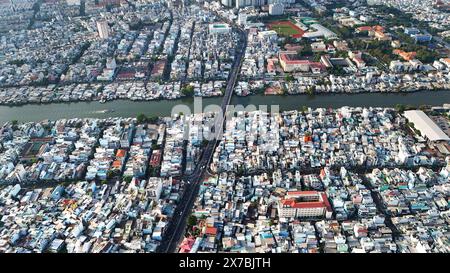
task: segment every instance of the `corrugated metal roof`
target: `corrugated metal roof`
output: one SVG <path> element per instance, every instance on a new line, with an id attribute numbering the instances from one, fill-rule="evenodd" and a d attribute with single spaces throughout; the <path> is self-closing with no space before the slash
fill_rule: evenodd
<path id="1" fill-rule="evenodd" d="M 415 128 L 421 132 L 424 135 L 431 141 L 450 141 L 450 137 L 437 126 L 435 122 L 430 119 L 423 111 L 417 110 L 411 110 L 406 112 L 405 110 L 404 115 L 408 120 L 414 124 Z"/>

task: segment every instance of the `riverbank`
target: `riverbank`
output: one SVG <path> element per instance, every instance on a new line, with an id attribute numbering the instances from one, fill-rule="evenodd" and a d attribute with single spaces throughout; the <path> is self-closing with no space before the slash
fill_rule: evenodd
<path id="1" fill-rule="evenodd" d="M 183 99 L 151 101 L 142 101 L 118 100 L 101 103 L 97 101 L 91 102 L 52 103 L 43 105 L 37 104 L 29 104 L 21 106 L 0 106 L 0 124 L 12 120 L 23 121 L 40 121 L 45 119 L 78 118 L 134 117 L 141 113 L 150 116 L 167 116 L 171 115 L 172 108 L 178 105 L 186 105 L 194 112 L 194 100 L 191 98 Z M 304 106 L 315 108 L 321 107 L 334 108 L 345 106 L 388 107 L 393 107 L 397 104 L 411 105 L 415 106 L 426 105 L 438 106 L 446 103 L 450 103 L 450 90 L 442 90 L 440 91 L 425 91 L 402 93 L 366 93 L 350 94 L 346 93 L 334 94 L 319 94 L 311 96 L 305 94 L 293 95 L 266 96 L 262 95 L 254 95 L 243 97 L 233 96 L 231 103 L 233 105 L 243 105 L 244 107 L 250 105 L 261 106 L 265 105 L 269 106 L 274 105 L 278 105 L 280 110 L 297 110 Z M 202 99 L 202 109 L 209 105 L 220 105 L 222 101 L 222 97 L 211 97 Z"/>
<path id="2" fill-rule="evenodd" d="M 143 82 L 121 82 L 103 85 L 99 84 L 84 84 L 61 86 L 35 86 L 16 88 L 0 88 L 0 106 L 22 106 L 30 104 L 44 105 L 58 103 L 98 102 L 103 103 L 118 100 L 127 100 L 140 102 L 185 99 L 181 91 L 182 82 L 169 82 L 162 84 L 154 82 L 150 85 Z M 270 87 L 276 89 L 284 90 L 285 95 L 306 95 L 312 92 L 316 95 L 355 94 L 366 93 L 411 93 L 425 91 L 434 92 L 442 90 L 450 90 L 450 84 L 447 79 L 433 80 L 415 79 L 405 83 L 387 82 L 383 81 L 372 84 L 366 84 L 366 78 L 356 78 L 359 80 L 338 77 L 333 85 L 325 84 L 317 78 L 301 77 L 295 82 L 276 82 L 268 81 L 268 85 L 263 81 L 255 81 L 251 89 L 245 81 L 238 82 L 233 93 L 238 96 L 244 96 L 261 94 L 263 89 Z M 225 81 L 215 80 L 213 86 L 212 82 L 198 84 L 196 94 L 205 98 L 215 97 L 220 94 Z"/>

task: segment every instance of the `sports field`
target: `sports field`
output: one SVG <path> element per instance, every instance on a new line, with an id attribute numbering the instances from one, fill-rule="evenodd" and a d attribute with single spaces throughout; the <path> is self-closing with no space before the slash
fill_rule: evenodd
<path id="1" fill-rule="evenodd" d="M 279 35 L 284 36 L 289 36 L 295 38 L 301 38 L 305 32 L 293 23 L 289 21 L 276 21 L 268 24 L 268 27 L 272 30 L 276 31 Z"/>

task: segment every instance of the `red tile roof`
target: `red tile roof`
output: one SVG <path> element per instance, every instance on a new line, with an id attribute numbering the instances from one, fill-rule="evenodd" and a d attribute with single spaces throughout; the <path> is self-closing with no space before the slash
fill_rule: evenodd
<path id="1" fill-rule="evenodd" d="M 312 63 L 308 60 L 297 60 L 292 58 L 289 54 L 283 53 L 281 54 L 280 55 L 280 60 L 285 62 L 287 64 L 309 64 Z"/>
<path id="2" fill-rule="evenodd" d="M 126 151 L 122 149 L 119 149 L 116 154 L 116 157 L 124 157 L 126 155 Z"/>
<path id="3" fill-rule="evenodd" d="M 205 234 L 210 235 L 216 235 L 217 233 L 217 228 L 213 227 L 207 227 L 205 231 Z"/>
<path id="4" fill-rule="evenodd" d="M 287 198 L 281 201 L 282 205 L 283 206 L 287 206 L 293 208 L 300 208 L 298 209 L 307 208 L 324 208 L 328 211 L 332 211 L 332 209 L 327 197 L 326 193 L 322 192 L 312 191 L 296 191 L 294 192 L 288 192 Z M 298 202 L 293 198 L 289 198 L 288 196 L 291 195 L 295 195 L 299 196 L 304 195 L 316 195 L 316 194 L 320 195 L 321 199 L 320 201 Z"/>
<path id="5" fill-rule="evenodd" d="M 319 201 L 315 202 L 297 202 L 293 199 L 287 199 L 281 201 L 283 206 L 287 206 L 293 208 L 326 208 L 326 207 L 323 202 Z"/>
<path id="6" fill-rule="evenodd" d="M 122 164 L 121 163 L 119 160 L 117 160 L 113 162 L 112 167 L 117 167 L 115 168 L 121 167 Z"/>
<path id="7" fill-rule="evenodd" d="M 359 32 L 368 31 L 372 30 L 372 27 L 370 26 L 360 26 L 362 27 L 358 27 L 357 29 Z"/>

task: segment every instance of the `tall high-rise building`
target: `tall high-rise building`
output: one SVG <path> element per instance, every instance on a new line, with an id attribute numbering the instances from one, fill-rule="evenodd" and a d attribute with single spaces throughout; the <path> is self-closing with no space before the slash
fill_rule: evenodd
<path id="1" fill-rule="evenodd" d="M 276 3 L 279 3 L 284 4 L 285 7 L 287 4 L 291 4 L 295 3 L 295 0 L 236 0 L 235 3 L 235 7 L 239 9 L 240 8 L 246 7 L 249 6 L 253 6 L 257 7 L 259 6 L 268 5 Z M 224 1 L 228 1 L 226 0 L 222 0 L 222 5 Z"/>
<path id="2" fill-rule="evenodd" d="M 238 16 L 238 24 L 242 26 L 246 25 L 247 23 L 247 19 L 248 15 L 245 13 L 239 13 Z"/>
<path id="3" fill-rule="evenodd" d="M 117 66 L 115 59 L 115 58 L 108 57 L 107 60 L 106 64 L 106 68 L 111 70 L 115 70 Z"/>
<path id="4" fill-rule="evenodd" d="M 371 6 L 374 5 L 382 5 L 383 3 L 383 1 L 379 0 L 367 0 L 367 5 Z"/>
<path id="5" fill-rule="evenodd" d="M 282 3 L 276 2 L 278 3 L 270 4 L 269 7 L 269 14 L 272 15 L 282 15 L 284 12 L 284 5 Z"/>
<path id="6" fill-rule="evenodd" d="M 108 23 L 105 21 L 97 21 L 97 27 L 99 35 L 99 36 L 101 39 L 105 39 L 109 37 L 109 33 L 110 31 Z"/>
<path id="7" fill-rule="evenodd" d="M 66 0 L 66 3 L 69 5 L 80 5 L 80 0 Z"/>
<path id="8" fill-rule="evenodd" d="M 236 0 L 236 8 L 241 8 L 249 6 L 261 6 L 265 4 L 265 0 Z"/>
<path id="9" fill-rule="evenodd" d="M 228 7 L 232 7 L 233 5 L 233 0 L 221 0 L 222 5 Z"/>
<path id="10" fill-rule="evenodd" d="M 295 0 L 267 0 L 267 5 L 273 4 L 276 3 L 280 3 L 285 4 L 286 7 L 286 4 L 291 4 L 295 3 Z"/>

